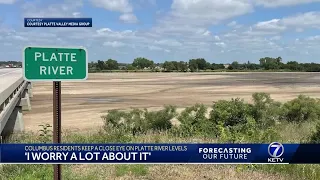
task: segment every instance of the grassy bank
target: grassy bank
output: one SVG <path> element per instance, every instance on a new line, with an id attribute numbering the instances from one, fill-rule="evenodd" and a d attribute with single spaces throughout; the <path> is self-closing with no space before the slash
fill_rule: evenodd
<path id="1" fill-rule="evenodd" d="M 254 142 L 269 143 L 273 141 L 286 142 L 320 142 L 320 126 L 317 133 L 316 126 L 319 122 L 320 112 L 320 100 L 302 96 L 283 104 L 275 101 L 268 94 L 257 93 L 253 95 L 253 104 L 249 104 L 239 99 L 233 99 L 229 101 L 221 100 L 212 105 L 209 115 L 207 113 L 207 107 L 200 104 L 187 108 L 178 114 L 174 106 L 167 106 L 162 110 L 150 112 L 146 110 L 137 109 L 127 112 L 114 110 L 102 117 L 104 125 L 101 129 L 87 133 L 63 132 L 63 143 L 105 143 L 120 142 L 125 143 L 129 142 L 144 143 L 176 143 L 187 142 L 210 143 L 221 143 L 232 142 L 237 143 Z M 320 165 L 63 165 L 63 179 L 307 179 L 313 180 L 320 179 Z M 4 165 L 1 170 L 0 179 L 52 179 L 52 165 Z M 50 142 L 51 138 L 50 128 L 43 126 L 38 133 L 31 133 L 17 134 L 11 137 L 8 141 L 17 143 L 28 142 Z M 180 125 L 174 125 L 173 121 L 178 121 Z"/>
<path id="2" fill-rule="evenodd" d="M 107 179 L 183 179 L 266 179 L 306 179 L 315 180 L 320 177 L 320 169 L 319 165 L 257 165 L 253 166 L 239 165 L 63 165 L 63 175 L 64 179 L 73 180 L 85 180 L 90 179 L 94 180 Z M 168 133 L 149 133 L 145 135 L 140 135 L 135 137 L 131 136 L 117 135 L 118 131 L 110 131 L 108 133 L 102 132 L 93 132 L 89 134 L 78 134 L 69 132 L 65 132 L 63 136 L 63 142 L 82 143 L 90 143 L 127 142 L 137 142 L 141 143 L 154 142 L 158 143 L 179 142 L 217 142 L 213 139 L 200 137 L 186 138 L 173 137 Z M 5 165 L 0 172 L 0 179 L 7 180 L 46 180 L 52 179 L 53 170 L 52 165 Z M 11 142 L 15 142 L 19 143 L 26 142 L 42 142 L 43 138 L 36 134 L 29 133 L 12 137 Z"/>

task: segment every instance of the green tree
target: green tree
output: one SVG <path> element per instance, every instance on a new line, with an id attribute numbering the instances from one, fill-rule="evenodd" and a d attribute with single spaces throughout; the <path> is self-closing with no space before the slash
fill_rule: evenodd
<path id="1" fill-rule="evenodd" d="M 252 70 L 256 70 L 261 68 L 261 66 L 259 64 L 249 63 L 247 66 L 248 69 Z"/>
<path id="2" fill-rule="evenodd" d="M 304 70 L 307 72 L 320 72 L 320 64 L 312 63 L 303 63 L 305 64 L 300 64 L 302 65 Z"/>
<path id="3" fill-rule="evenodd" d="M 97 67 L 97 63 L 93 62 L 89 62 L 91 63 L 88 63 L 88 68 L 91 69 L 96 69 Z"/>
<path id="4" fill-rule="evenodd" d="M 139 69 L 150 68 L 152 68 L 154 66 L 154 62 L 151 60 L 146 59 L 146 58 L 139 57 L 135 59 L 134 59 L 133 63 L 131 64 L 135 67 Z"/>
<path id="5" fill-rule="evenodd" d="M 198 58 L 196 59 L 190 59 L 189 62 L 189 67 L 192 72 L 200 70 L 206 70 L 207 68 L 207 63 L 205 59 L 203 58 Z"/>
<path id="6" fill-rule="evenodd" d="M 177 66 L 177 70 L 181 72 L 183 72 L 187 71 L 188 67 L 188 64 L 186 62 L 182 61 L 181 61 L 179 62 L 178 62 Z"/>
<path id="7" fill-rule="evenodd" d="M 269 70 L 280 69 L 283 64 L 282 63 L 282 58 L 280 57 L 275 58 L 267 57 L 263 57 L 265 58 L 260 58 L 260 64 L 264 69 Z"/>
<path id="8" fill-rule="evenodd" d="M 119 66 L 117 61 L 112 59 L 108 59 L 105 63 L 107 71 L 108 70 L 115 70 L 119 69 Z"/>
<path id="9" fill-rule="evenodd" d="M 106 65 L 104 61 L 98 60 L 97 67 L 99 70 L 102 70 L 106 69 Z"/>
<path id="10" fill-rule="evenodd" d="M 211 69 L 211 65 L 208 61 L 206 64 L 206 69 Z"/>
<path id="11" fill-rule="evenodd" d="M 163 65 L 163 69 L 164 68 L 166 72 L 173 72 L 171 71 L 175 70 L 175 66 L 174 66 L 173 62 L 167 61 L 165 61 Z"/>
<path id="12" fill-rule="evenodd" d="M 173 65 L 173 71 L 179 70 L 178 69 L 178 62 L 176 61 L 171 61 Z"/>
<path id="13" fill-rule="evenodd" d="M 135 70 L 135 67 L 133 65 L 129 64 L 128 66 L 127 64 L 127 70 Z"/>
<path id="14" fill-rule="evenodd" d="M 282 62 L 282 58 L 280 57 L 278 57 L 275 59 L 277 64 L 281 64 Z"/>
<path id="15" fill-rule="evenodd" d="M 302 122 L 312 120 L 319 120 L 320 116 L 320 100 L 315 99 L 304 95 L 299 95 L 298 98 L 292 99 L 294 100 L 289 101 L 284 104 L 282 109 L 283 119 L 288 121 L 291 122 Z"/>
<path id="16" fill-rule="evenodd" d="M 196 58 L 196 62 L 198 66 L 199 71 L 200 70 L 206 70 L 207 66 L 207 63 L 205 59 L 203 58 L 198 58 L 197 60 Z"/>
<path id="17" fill-rule="evenodd" d="M 198 71 L 198 67 L 197 60 L 195 59 L 190 59 L 189 62 L 189 67 L 191 72 L 193 72 Z"/>
<path id="18" fill-rule="evenodd" d="M 228 68 L 228 69 L 233 70 L 240 69 L 240 65 L 237 61 L 233 61 L 235 62 L 232 62 Z"/>
<path id="19" fill-rule="evenodd" d="M 293 71 L 302 71 L 303 70 L 303 66 L 301 65 L 296 61 L 291 61 L 287 62 L 287 63 L 284 67 Z"/>
<path id="20" fill-rule="evenodd" d="M 225 66 L 222 64 L 218 64 L 212 63 L 210 67 L 211 67 L 212 70 L 225 69 Z"/>

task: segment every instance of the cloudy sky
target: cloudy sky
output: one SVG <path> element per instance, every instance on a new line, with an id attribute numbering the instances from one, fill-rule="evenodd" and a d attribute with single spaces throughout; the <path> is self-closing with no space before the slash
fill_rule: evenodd
<path id="1" fill-rule="evenodd" d="M 274 57 L 281 56 L 284 61 L 296 60 L 302 62 L 320 62 L 320 0 L 27 0 L 0 0 L 0 60 L 21 60 L 23 47 L 35 45 L 56 46 L 82 46 L 87 47 L 90 61 L 112 58 L 122 62 L 131 62 L 136 57 L 146 57 L 157 62 L 162 62 L 166 60 L 185 60 L 201 57 L 211 62 L 224 63 L 235 61 L 244 62 L 249 61 L 257 63 L 260 57 L 270 56 Z M 23 17 L 93 17 L 93 28 L 23 28 Z"/>

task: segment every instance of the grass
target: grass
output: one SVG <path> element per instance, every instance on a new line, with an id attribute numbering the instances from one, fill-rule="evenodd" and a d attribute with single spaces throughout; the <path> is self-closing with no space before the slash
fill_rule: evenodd
<path id="1" fill-rule="evenodd" d="M 318 112 L 319 104 L 313 104 L 314 108 L 309 103 L 305 103 L 306 98 L 300 97 L 293 107 L 297 107 L 297 104 L 307 104 L 302 112 L 307 115 L 313 113 L 310 120 L 291 122 L 283 121 L 273 124 L 271 119 L 277 117 L 280 112 L 282 116 L 294 112 L 296 108 L 286 107 L 284 115 L 282 111 L 278 111 L 280 107 L 269 100 L 259 102 L 257 106 L 253 106 L 253 109 L 239 101 L 224 101 L 218 102 L 219 106 L 215 106 L 215 113 L 209 117 L 205 117 L 203 106 L 197 105 L 186 110 L 177 115 L 185 126 L 174 127 L 166 126 L 160 131 L 154 128 L 168 123 L 168 117 L 173 114 L 174 107 L 167 107 L 163 110 L 151 113 L 147 111 L 134 110 L 126 114 L 115 111 L 110 115 L 104 116 L 105 126 L 98 130 L 87 132 L 73 132 L 65 131 L 62 135 L 62 143 L 125 143 L 129 142 L 134 143 L 209 143 L 230 142 L 230 140 L 237 142 L 270 142 L 271 139 L 263 137 L 277 132 L 278 136 L 270 137 L 280 142 L 293 143 L 308 142 L 308 138 L 312 135 L 319 118 L 317 114 Z M 63 165 L 63 179 L 87 179 L 187 179 L 285 179 L 316 180 L 320 179 L 320 165 L 306 165 L 304 164 L 296 165 L 194 165 L 100 165 Z M 32 179 L 52 179 L 53 169 L 53 165 L 3 165 L 0 171 L 0 179 L 7 180 Z M 17 143 L 30 143 L 49 142 L 51 138 L 48 125 L 43 125 L 40 135 L 32 132 L 13 135 L 8 142 Z M 241 124 L 233 129 L 229 129 L 218 124 L 215 124 L 215 132 L 208 131 L 212 125 L 208 121 L 217 116 L 220 122 L 224 117 L 226 122 L 230 121 L 234 122 L 234 119 L 228 119 L 227 116 L 230 112 L 232 116 L 243 117 L 252 113 L 263 120 L 262 124 L 257 124 L 251 116 L 238 122 L 248 121 L 244 124 Z M 138 122 L 141 126 L 145 128 L 141 134 L 132 131 L 125 126 L 118 124 L 123 117 L 126 122 L 134 125 Z M 269 102 L 267 109 L 260 108 L 257 112 L 251 111 L 258 107 L 264 107 L 263 102 Z M 178 131 L 190 131 L 191 134 L 183 135 Z M 269 127 L 260 128 L 266 121 L 273 125 L 263 125 Z M 131 119 L 131 115 L 135 115 L 135 119 Z M 219 134 L 220 137 L 216 138 L 215 133 Z M 260 97 L 268 97 L 262 94 Z M 249 108 L 239 108 L 245 106 Z M 187 127 L 192 126 L 191 130 Z M 114 127 L 110 126 L 110 122 Z M 270 126 L 272 130 L 269 132 Z M 244 112 L 246 115 L 242 116 Z"/>
<path id="2" fill-rule="evenodd" d="M 68 180 L 103 179 L 153 179 L 152 177 L 159 176 L 154 179 L 162 179 L 161 177 L 168 179 L 194 179 L 197 177 L 203 177 L 203 179 L 279 179 L 286 179 L 317 180 L 320 176 L 320 165 L 255 165 L 251 166 L 245 165 L 63 165 L 62 172 L 63 178 Z M 7 180 L 40 180 L 53 179 L 53 165 L 4 165 L 0 173 L 0 179 Z M 183 138 L 173 137 L 168 133 L 165 132 L 161 133 L 149 133 L 145 135 L 141 135 L 134 137 L 130 137 L 130 142 L 143 143 L 150 143 L 154 142 L 163 143 L 188 142 L 203 142 L 214 143 L 217 141 L 211 138 L 193 137 Z M 84 143 L 105 143 L 110 142 L 110 139 L 101 137 L 101 132 L 84 134 L 72 133 L 63 133 L 63 142 Z M 41 142 L 40 137 L 36 136 L 32 133 L 16 135 L 11 138 L 11 142 L 21 143 L 28 142 L 32 143 Z M 290 131 L 283 131 L 283 137 L 294 137 L 289 141 L 295 141 L 295 137 L 291 136 L 293 132 L 297 132 L 300 127 L 292 125 Z M 113 134 L 113 132 L 108 133 Z"/>
<path id="3" fill-rule="evenodd" d="M 115 172 L 117 177 L 121 176 L 130 175 L 139 176 L 143 176 L 147 175 L 148 171 L 147 167 L 146 165 L 142 165 L 139 164 L 135 165 L 121 165 L 115 166 Z"/>
<path id="4" fill-rule="evenodd" d="M 15 164 L 11 165 L 4 165 L 2 171 L 1 169 L 0 178 L 2 180 L 52 180 L 53 178 L 53 165 L 18 165 Z M 86 170 L 82 173 L 83 169 L 77 165 L 62 165 L 62 175 L 63 179 L 70 180 L 85 180 L 90 179 L 95 180 L 99 180 L 99 177 L 96 177 L 96 173 L 92 171 L 88 171 L 85 169 Z"/>

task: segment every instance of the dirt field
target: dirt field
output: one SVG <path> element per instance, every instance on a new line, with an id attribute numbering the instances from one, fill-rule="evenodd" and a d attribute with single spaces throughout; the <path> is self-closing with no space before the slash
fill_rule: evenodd
<path id="1" fill-rule="evenodd" d="M 105 114 L 107 110 L 114 109 L 127 109 L 132 107 L 145 108 L 153 108 L 157 109 L 161 107 L 165 104 L 171 104 L 180 107 L 184 107 L 198 103 L 210 104 L 214 101 L 236 97 L 244 98 L 245 100 L 250 101 L 252 93 L 257 92 L 263 92 L 270 93 L 275 100 L 282 101 L 286 101 L 295 97 L 300 94 L 304 94 L 314 97 L 320 97 L 320 73 L 106 73 L 102 74 L 89 74 L 88 80 L 83 82 L 62 82 L 62 125 L 63 129 L 74 130 L 82 130 L 95 128 L 102 125 L 101 115 Z M 39 124 L 48 123 L 52 124 L 52 83 L 42 83 L 38 82 L 33 84 L 32 112 L 25 112 L 24 117 L 26 130 L 39 130 Z"/>

